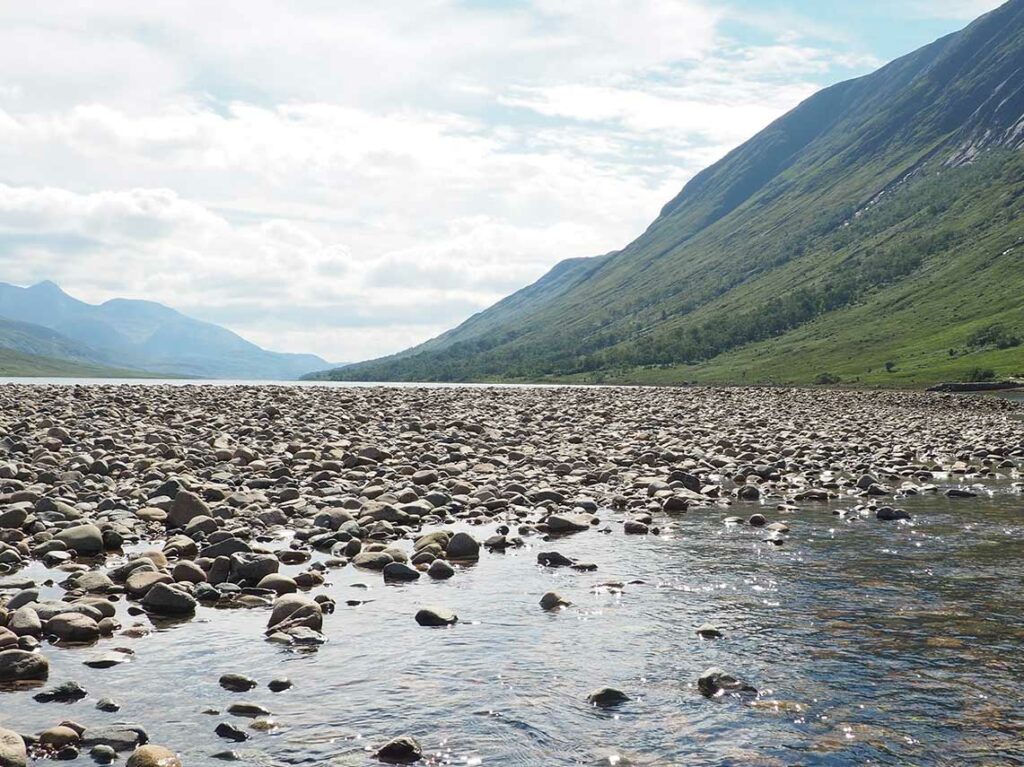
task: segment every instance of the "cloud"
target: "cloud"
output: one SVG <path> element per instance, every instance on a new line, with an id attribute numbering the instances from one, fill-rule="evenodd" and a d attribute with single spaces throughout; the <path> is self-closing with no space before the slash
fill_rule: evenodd
<path id="1" fill-rule="evenodd" d="M 950 19 L 960 21 L 969 21 L 1004 4 L 1007 0 L 913 0 L 909 5 L 910 14 L 919 18 L 934 19 Z"/>
<path id="2" fill-rule="evenodd" d="M 708 0 L 528 0 L 513 5 L 445 0 L 295 4 L 277 0 L 162 0 L 85 3 L 57 0 L 40 6 L 0 4 L 0 279 L 21 284 L 50 278 L 89 301 L 119 296 L 149 298 L 230 327 L 266 346 L 350 360 L 382 355 L 426 339 L 538 277 L 563 258 L 593 255 L 621 247 L 640 232 L 688 178 L 828 81 L 836 67 L 868 67 L 870 57 L 853 48 L 825 51 L 788 32 L 752 44 L 723 33 L 730 9 Z"/>

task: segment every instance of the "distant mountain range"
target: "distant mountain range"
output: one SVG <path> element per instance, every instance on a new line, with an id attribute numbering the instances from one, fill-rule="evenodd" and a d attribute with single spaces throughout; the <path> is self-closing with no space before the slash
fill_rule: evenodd
<path id="1" fill-rule="evenodd" d="M 179 377 L 291 380 L 329 365 L 323 358 L 308 354 L 290 354 L 267 351 L 220 326 L 196 320 L 160 304 L 149 301 L 114 299 L 95 306 L 74 298 L 50 281 L 24 288 L 0 282 L 0 373 L 19 375 L 161 375 Z"/>
<path id="2" fill-rule="evenodd" d="M 440 336 L 399 354 L 316 375 L 337 380 L 546 380 L 671 383 L 683 381 L 904 384 L 1024 373 L 1024 15 L 1024 0 L 1012 0 L 965 28 L 863 77 L 822 90 L 691 180 L 642 235 L 619 252 L 561 262 L 543 278 Z"/>

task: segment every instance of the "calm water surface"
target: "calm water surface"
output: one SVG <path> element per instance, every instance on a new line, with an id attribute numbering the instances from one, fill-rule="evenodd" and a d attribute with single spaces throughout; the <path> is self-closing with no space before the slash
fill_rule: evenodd
<path id="1" fill-rule="evenodd" d="M 202 607 L 193 621 L 156 627 L 122 612 L 125 627 L 139 620 L 154 629 L 146 638 L 108 640 L 96 648 L 45 648 L 52 665 L 50 684 L 73 678 L 88 689 L 91 697 L 71 705 L 35 703 L 31 691 L 0 693 L 0 724 L 34 732 L 69 718 L 86 724 L 131 721 L 145 725 L 154 741 L 180 750 L 189 766 L 224 764 L 213 756 L 232 747 L 212 734 L 222 717 L 204 713 L 244 699 L 271 708 L 280 727 L 275 733 L 256 733 L 237 753 L 245 765 L 373 765 L 368 749 L 396 734 L 412 733 L 430 753 L 429 765 L 1024 765 L 1024 601 L 1024 499 L 1007 481 L 990 483 L 983 498 L 963 500 L 919 496 L 901 504 L 915 515 L 912 525 L 837 518 L 827 506 L 810 504 L 785 518 L 794 533 L 780 549 L 761 542 L 758 530 L 723 526 L 725 515 L 752 513 L 756 503 L 662 519 L 662 536 L 624 536 L 612 511 L 601 514 L 613 533 L 590 531 L 552 543 L 529 538 L 529 548 L 484 556 L 449 581 L 383 586 L 379 574 L 348 568 L 331 572 L 328 591 L 340 605 L 324 622 L 329 642 L 316 653 L 297 653 L 262 641 L 267 610 L 223 611 Z M 732 670 L 762 690 L 757 706 L 705 700 L 695 690 L 696 677 L 710 665 Z M 547 570 L 536 566 L 537 551 L 554 549 L 599 564 L 596 573 Z M 430 603 L 453 607 L 463 621 L 451 629 L 422 629 L 412 619 L 417 608 Z M 595 710 L 584 702 L 588 691 L 607 684 L 622 689 L 634 699 L 613 712 Z M 134 648 L 135 661 L 107 670 L 89 670 L 81 662 L 114 646 Z M 216 682 L 227 671 L 251 674 L 263 684 L 249 694 L 227 693 Z M 575 606 L 556 615 L 542 612 L 537 599 L 552 588 L 573 601 Z M 720 625 L 727 638 L 702 642 L 693 630 L 706 620 Z M 264 684 L 280 674 L 292 677 L 294 689 L 273 695 Z M 124 705 L 118 714 L 100 713 L 93 705 L 105 695 Z M 351 599 L 370 600 L 357 608 L 344 606 Z M 41 580 L 45 570 L 21 572 Z M 601 584 L 625 582 L 622 591 Z"/>

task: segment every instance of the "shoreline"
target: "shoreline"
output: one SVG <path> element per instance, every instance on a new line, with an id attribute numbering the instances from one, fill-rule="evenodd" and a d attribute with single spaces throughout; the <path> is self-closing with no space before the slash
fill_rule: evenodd
<path id="1" fill-rule="evenodd" d="M 288 695 L 314 695 L 326 681 L 305 678 L 305 690 L 289 691 L 284 673 L 296 657 L 314 665 L 334 644 L 383 641 L 389 634 L 362 636 L 360 623 L 391 633 L 412 652 L 421 641 L 457 658 L 460 636 L 486 636 L 503 624 L 474 623 L 468 590 L 498 589 L 513 616 L 502 631 L 530 632 L 535 621 L 571 620 L 581 598 L 572 584 L 583 577 L 614 596 L 629 588 L 629 569 L 608 571 L 609 543 L 627 559 L 691 523 L 727 532 L 757 564 L 803 546 L 831 525 L 899 537 L 916 529 L 916 514 L 906 509 L 923 498 L 969 511 L 988 500 L 987 483 L 1020 492 L 1019 463 L 1024 459 L 1023 403 L 920 392 L 741 387 L 495 387 L 496 386 L 0 385 L 0 682 L 18 686 L 0 692 L 5 709 L 32 714 L 33 729 L 16 733 L 31 754 L 83 758 L 100 745 L 124 756 L 146 745 L 135 728 L 167 734 L 158 742 L 185 764 L 203 763 L 235 742 L 261 747 L 270 759 L 281 745 L 273 736 L 289 725 Z M 176 740 L 131 687 L 117 685 L 118 676 L 149 667 L 164 653 L 171 664 L 191 664 L 174 636 L 231 638 L 237 661 L 203 670 L 223 691 L 191 741 Z M 778 703 L 758 679 L 743 679 L 744 657 L 726 643 L 712 656 L 727 667 L 681 680 L 688 704 L 715 720 L 715 700 L 724 697 L 740 709 Z M 368 732 L 367 764 L 398 752 L 411 763 L 437 746 L 437 735 L 421 726 L 408 733 L 400 720 Z M 81 732 L 62 724 L 63 710 L 27 699 L 42 694 L 51 700 L 110 698 L 106 688 L 117 689 L 130 727 L 77 704 Z M 620 680 L 592 674 L 595 690 L 562 700 L 561 706 L 628 707 L 637 694 Z M 488 573 L 500 564 L 506 579 L 519 574 L 549 585 L 528 594 L 489 582 Z M 703 641 L 721 632 L 726 613 L 685 632 Z M 373 589 L 386 587 L 408 597 L 381 613 Z M 265 659 L 258 690 L 245 661 L 246 646 Z M 332 582 L 368 588 L 366 596 L 343 596 Z M 201 716 L 203 706 L 175 700 L 182 717 Z M 449 627 L 450 634 L 431 634 L 429 627 Z M 382 670 L 381 684 L 397 684 Z"/>

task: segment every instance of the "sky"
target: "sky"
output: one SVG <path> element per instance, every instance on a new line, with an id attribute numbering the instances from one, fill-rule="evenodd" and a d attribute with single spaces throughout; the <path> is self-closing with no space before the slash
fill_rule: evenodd
<path id="1" fill-rule="evenodd" d="M 91 303 L 121 296 L 159 301 L 198 318 L 220 323 L 269 349 L 319 354 L 332 363 L 386 355 L 430 338 L 536 279 L 562 259 L 616 251 L 642 232 L 689 178 L 825 85 L 864 74 L 961 26 L 1000 3 L 996 0 L 364 0 L 48 0 L 44 3 L 0 2 L 0 281 L 25 285 L 48 279 Z"/>

